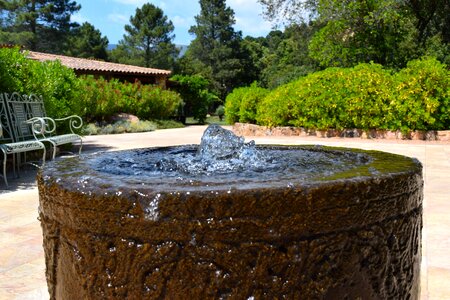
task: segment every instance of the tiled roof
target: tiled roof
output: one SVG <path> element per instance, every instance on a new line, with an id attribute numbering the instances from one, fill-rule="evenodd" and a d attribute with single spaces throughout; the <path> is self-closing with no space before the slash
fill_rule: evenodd
<path id="1" fill-rule="evenodd" d="M 49 54 L 45 53 L 31 51 L 27 51 L 29 58 L 40 61 L 47 61 L 60 60 L 61 64 L 67 67 L 71 68 L 75 70 L 86 71 L 106 72 L 123 73 L 131 74 L 154 75 L 169 75 L 171 71 L 159 69 L 141 67 L 129 65 L 107 62 L 90 59 L 78 58 L 60 55 Z"/>

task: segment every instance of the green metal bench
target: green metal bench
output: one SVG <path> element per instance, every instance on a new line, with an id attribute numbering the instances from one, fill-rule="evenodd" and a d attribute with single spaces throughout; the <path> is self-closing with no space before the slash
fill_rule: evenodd
<path id="1" fill-rule="evenodd" d="M 33 94 L 29 95 L 22 95 L 18 93 L 5 93 L 0 95 L 2 112 L 1 113 L 3 134 L 0 137 L 0 149 L 2 150 L 4 158 L 3 165 L 3 177 L 7 186 L 6 171 L 6 158 L 8 154 L 13 154 L 13 164 L 14 174 L 16 171 L 16 165 L 21 165 L 21 155 L 14 155 L 17 153 L 24 153 L 35 150 L 43 149 L 44 153 L 42 164 L 43 165 L 45 161 L 45 143 L 49 143 L 52 148 L 52 158 L 56 158 L 57 146 L 79 142 L 80 145 L 78 153 L 81 154 L 82 144 L 82 137 L 74 132 L 76 129 L 80 129 L 83 123 L 79 116 L 73 115 L 65 118 L 55 119 L 46 116 L 44 104 L 42 97 Z M 71 133 L 55 135 L 57 122 L 67 122 Z"/>
<path id="2" fill-rule="evenodd" d="M 26 95 L 21 95 L 18 93 L 6 94 L 5 92 L 4 96 L 8 105 L 10 114 L 10 119 L 13 127 L 17 128 L 17 141 L 28 140 L 33 138 L 43 142 L 49 142 L 53 149 L 52 156 L 53 160 L 56 156 L 57 145 L 70 144 L 74 142 L 80 142 L 79 153 L 80 155 L 82 148 L 82 138 L 79 134 L 75 134 L 75 130 L 80 129 L 83 124 L 82 120 L 78 115 L 73 115 L 63 118 L 55 119 L 47 117 L 42 97 L 34 94 Z M 30 128 L 24 125 L 27 120 L 35 120 L 38 119 L 43 119 L 46 126 L 42 130 L 29 131 Z M 70 133 L 55 135 L 57 122 L 68 122 Z M 40 122 L 36 122 L 36 126 L 40 124 Z"/>
<path id="3" fill-rule="evenodd" d="M 45 146 L 42 142 L 35 139 L 26 141 L 16 141 L 15 134 L 15 129 L 11 125 L 8 110 L 8 106 L 4 97 L 0 94 L 0 150 L 2 151 L 3 155 L 2 176 L 7 187 L 8 183 L 6 174 L 7 156 L 11 154 L 14 158 L 12 159 L 14 175 L 16 174 L 17 167 L 20 162 L 20 154 L 36 150 L 43 150 L 42 161 L 42 166 L 45 162 L 46 150 Z M 33 131 L 33 122 L 29 123 L 25 123 L 23 127 Z M 36 122 L 41 122 L 41 124 L 36 124 L 37 127 L 45 126 L 42 120 L 36 120 Z"/>

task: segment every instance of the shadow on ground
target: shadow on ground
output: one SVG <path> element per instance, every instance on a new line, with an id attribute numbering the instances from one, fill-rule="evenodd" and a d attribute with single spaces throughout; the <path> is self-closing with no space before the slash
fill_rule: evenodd
<path id="1" fill-rule="evenodd" d="M 7 169 L 8 183 L 9 186 L 7 188 L 2 177 L 0 175 L 0 194 L 5 194 L 11 192 L 23 190 L 28 190 L 36 188 L 36 178 L 39 168 L 31 166 L 27 164 L 22 166 L 19 173 L 17 177 L 14 176 L 12 170 Z M 101 144 L 93 144 L 84 144 L 82 150 L 82 155 L 86 155 L 98 152 L 108 151 L 114 148 Z M 74 153 L 78 153 L 78 149 L 77 147 Z"/>

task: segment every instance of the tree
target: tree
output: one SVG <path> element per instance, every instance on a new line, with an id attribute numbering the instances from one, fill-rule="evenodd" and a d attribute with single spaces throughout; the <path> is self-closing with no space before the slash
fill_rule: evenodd
<path id="1" fill-rule="evenodd" d="M 200 14 L 195 17 L 196 24 L 190 28 L 189 32 L 196 36 L 189 47 L 186 55 L 191 57 L 191 61 L 202 68 L 197 70 L 200 74 L 210 80 L 213 86 L 213 90 L 223 99 L 233 88 L 247 83 L 241 80 L 245 70 L 243 69 L 241 61 L 242 57 L 242 53 L 240 45 L 242 38 L 241 32 L 234 32 L 233 25 L 235 24 L 234 13 L 232 9 L 226 6 L 225 0 L 200 0 L 200 5 L 201 9 Z"/>
<path id="2" fill-rule="evenodd" d="M 437 34 L 441 34 L 444 42 L 449 44 L 450 40 L 450 3 L 446 0 L 410 0 L 405 3 L 406 8 L 409 8 L 415 18 L 415 25 L 418 31 L 418 40 L 423 46 L 427 39 Z"/>
<path id="3" fill-rule="evenodd" d="M 309 56 L 308 45 L 317 28 L 312 25 L 304 23 L 298 25 L 294 24 L 287 26 L 283 34 L 277 31 L 269 33 L 266 39 L 268 47 L 263 59 L 266 66 L 262 72 L 261 77 L 261 81 L 269 88 L 273 88 L 291 81 L 301 76 L 307 75 L 317 69 L 317 65 Z"/>
<path id="4" fill-rule="evenodd" d="M 292 23 L 303 23 L 306 18 L 313 19 L 317 16 L 317 8 L 319 4 L 320 0 L 258 0 L 259 3 L 262 4 L 265 9 L 264 15 L 270 20 L 278 22 L 291 24 Z"/>
<path id="5" fill-rule="evenodd" d="M 323 66 L 342 66 L 349 67 L 364 62 L 373 62 L 392 67 L 403 67 L 409 59 L 414 58 L 410 43 L 415 33 L 413 24 L 401 7 L 397 0 L 374 0 L 370 1 L 352 0 L 346 5 L 334 0 L 327 0 L 327 6 L 319 6 L 319 21 L 326 25 L 316 33 L 310 44 L 310 55 Z"/>
<path id="6" fill-rule="evenodd" d="M 70 21 L 71 15 L 81 8 L 75 1 L 65 0 L 19 0 L 6 2 L 9 5 L 4 5 L 1 13 L 8 16 L 8 21 L 6 25 L 2 23 L 2 29 L 6 34 L 1 35 L 2 40 L 0 42 L 13 42 L 21 44 L 31 50 L 41 51 L 53 53 L 62 53 L 64 49 L 67 45 L 65 44 L 71 30 L 79 25 Z"/>
<path id="7" fill-rule="evenodd" d="M 173 83 L 173 89 L 177 91 L 181 96 L 184 102 L 184 116 L 193 116 L 201 124 L 205 123 L 208 111 L 209 105 L 218 99 L 216 96 L 208 91 L 209 81 L 200 75 L 176 75 L 170 78 Z"/>
<path id="8" fill-rule="evenodd" d="M 168 20 L 161 9 L 151 4 L 147 3 L 142 6 L 142 8 L 137 8 L 135 15 L 130 18 L 130 24 L 126 25 L 125 29 L 127 33 L 119 43 L 118 47 L 111 52 L 111 59 L 123 63 L 129 63 L 142 66 L 168 69 L 172 69 L 176 58 L 178 54 L 178 50 L 172 42 L 175 36 L 172 33 L 174 29 L 172 22 Z"/>
<path id="9" fill-rule="evenodd" d="M 95 58 L 105 60 L 107 59 L 107 47 L 109 42 L 107 37 L 102 37 L 101 32 L 88 22 L 85 22 L 79 27 L 73 30 L 70 37 L 68 42 L 69 46 L 67 51 L 65 51 L 65 54 L 71 56 L 85 58 Z"/>
<path id="10" fill-rule="evenodd" d="M 272 19 L 285 17 L 292 22 L 309 15 L 314 24 L 321 29 L 317 31 L 311 41 L 309 49 L 310 55 L 324 67 L 333 66 L 352 66 L 358 63 L 372 61 L 397 68 L 405 66 L 407 61 L 425 54 L 440 54 L 441 61 L 448 59 L 448 55 L 443 54 L 449 49 L 450 16 L 450 4 L 444 0 L 406 0 L 402 1 L 394 0 L 349 0 L 343 1 L 331 0 L 258 0 L 265 8 L 265 16 Z"/>

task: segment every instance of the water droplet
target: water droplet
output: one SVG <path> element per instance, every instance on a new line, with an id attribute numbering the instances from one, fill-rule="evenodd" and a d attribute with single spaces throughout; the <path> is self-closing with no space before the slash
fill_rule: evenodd
<path id="1" fill-rule="evenodd" d="M 194 232 L 191 236 L 191 241 L 189 243 L 190 245 L 195 246 L 196 244 L 196 235 Z"/>

